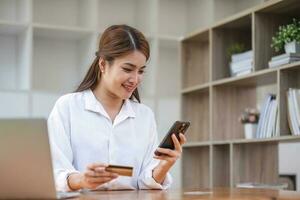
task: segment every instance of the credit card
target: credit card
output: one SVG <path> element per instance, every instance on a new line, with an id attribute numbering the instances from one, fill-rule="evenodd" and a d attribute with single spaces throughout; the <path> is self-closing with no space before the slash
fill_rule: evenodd
<path id="1" fill-rule="evenodd" d="M 133 167 L 128 166 L 114 165 L 110 165 L 104 169 L 107 170 L 105 171 L 116 173 L 121 176 L 127 176 L 131 177 L 133 174 Z"/>

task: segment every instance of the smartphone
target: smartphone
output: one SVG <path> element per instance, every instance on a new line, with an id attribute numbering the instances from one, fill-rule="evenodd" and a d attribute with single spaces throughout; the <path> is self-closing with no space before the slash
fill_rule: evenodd
<path id="1" fill-rule="evenodd" d="M 163 139 L 159 145 L 160 148 L 164 148 L 175 149 L 174 144 L 172 138 L 171 139 L 172 134 L 175 134 L 178 140 L 180 140 L 179 133 L 185 134 L 185 133 L 190 125 L 190 122 L 178 121 L 176 121 L 169 130 L 166 135 Z M 160 152 L 156 151 L 155 150 L 155 155 L 163 155 Z"/>

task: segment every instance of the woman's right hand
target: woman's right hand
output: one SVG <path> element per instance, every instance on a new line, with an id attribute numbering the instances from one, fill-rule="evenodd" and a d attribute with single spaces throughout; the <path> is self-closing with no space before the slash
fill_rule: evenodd
<path id="1" fill-rule="evenodd" d="M 117 178 L 118 174 L 110 172 L 105 171 L 105 168 L 109 165 L 98 163 L 88 164 L 86 171 L 82 173 L 78 174 L 73 174 L 69 176 L 68 181 L 70 189 L 74 190 L 83 189 L 95 189 L 99 186 L 112 180 Z"/>

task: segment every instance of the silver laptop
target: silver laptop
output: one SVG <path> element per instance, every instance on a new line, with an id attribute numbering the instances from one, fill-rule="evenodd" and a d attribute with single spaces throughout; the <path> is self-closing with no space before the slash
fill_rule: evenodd
<path id="1" fill-rule="evenodd" d="M 45 119 L 0 119 L 0 199 L 30 199 L 34 198 L 37 199 L 55 199 L 75 197 L 80 194 L 76 192 L 68 193 L 57 193 L 55 187 L 52 164 L 50 148 L 47 129 L 47 123 Z"/>

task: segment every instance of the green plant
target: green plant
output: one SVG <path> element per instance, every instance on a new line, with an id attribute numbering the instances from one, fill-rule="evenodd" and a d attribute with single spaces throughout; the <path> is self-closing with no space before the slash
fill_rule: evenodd
<path id="1" fill-rule="evenodd" d="M 232 45 L 227 48 L 227 55 L 230 60 L 230 57 L 234 54 L 241 53 L 245 51 L 246 49 L 244 44 L 240 43 L 233 43 Z"/>
<path id="2" fill-rule="evenodd" d="M 284 47 L 285 44 L 293 41 L 300 42 L 300 21 L 299 21 L 294 18 L 292 23 L 287 25 L 279 26 L 279 30 L 276 33 L 274 37 L 272 37 L 272 41 L 271 46 L 277 52 L 282 51 Z"/>

